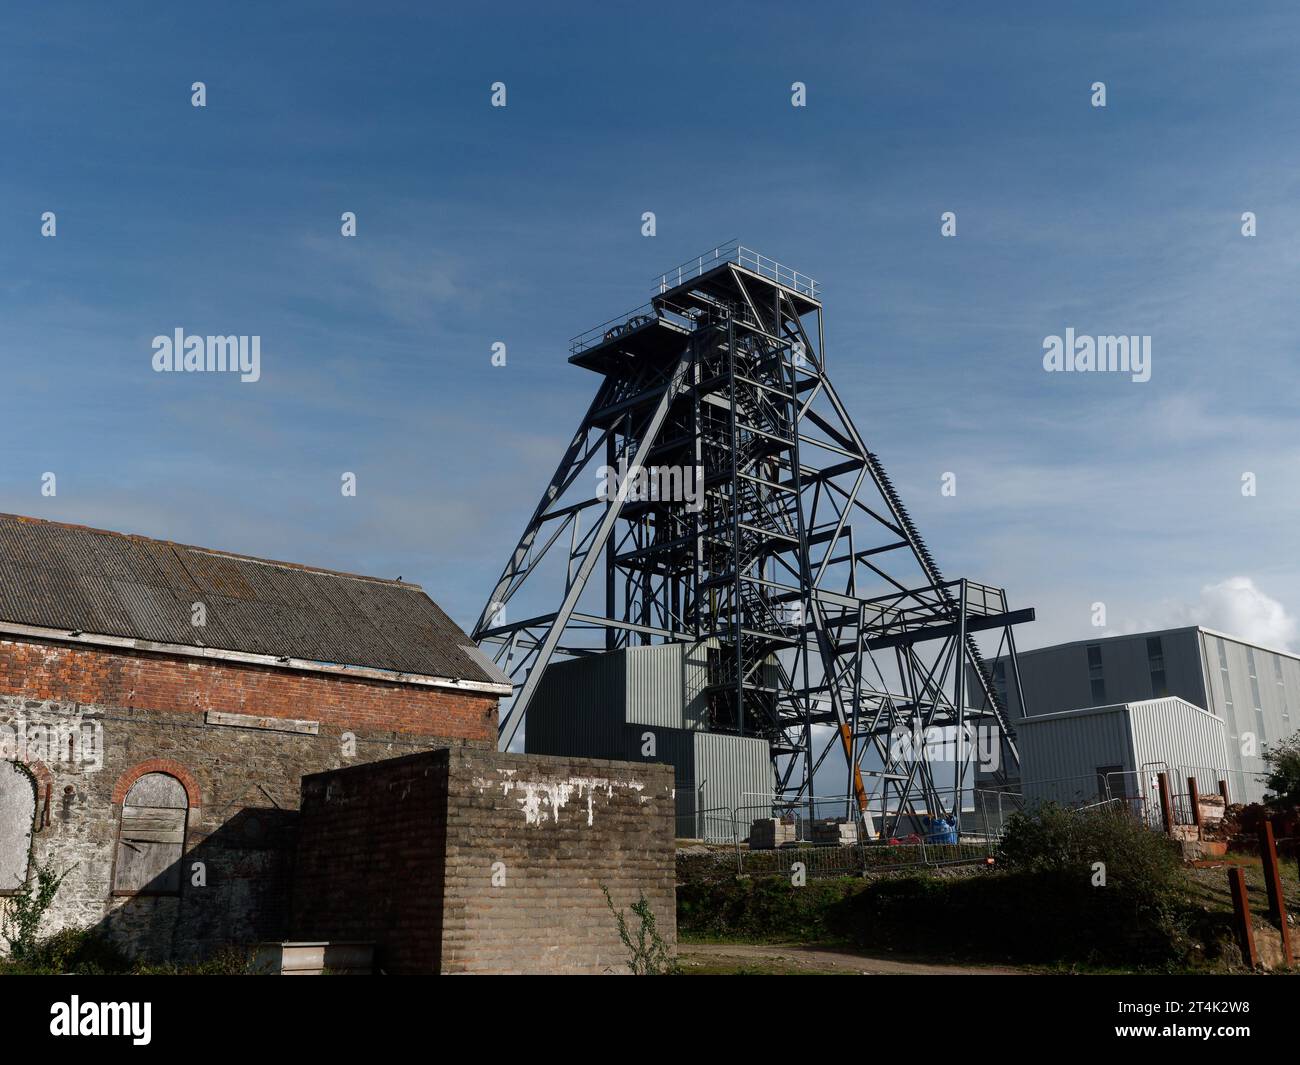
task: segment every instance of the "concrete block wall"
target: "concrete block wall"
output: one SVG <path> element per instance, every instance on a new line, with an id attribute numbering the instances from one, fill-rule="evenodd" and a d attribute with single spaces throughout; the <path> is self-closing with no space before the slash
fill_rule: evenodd
<path id="1" fill-rule="evenodd" d="M 379 966 L 392 973 L 625 973 L 627 956 L 600 887 L 607 886 L 616 906 L 626 911 L 644 891 L 665 941 L 675 946 L 674 801 L 672 767 L 577 758 L 513 755 L 461 747 L 313 776 L 303 781 L 302 817 L 291 920 L 293 938 L 375 941 Z"/>

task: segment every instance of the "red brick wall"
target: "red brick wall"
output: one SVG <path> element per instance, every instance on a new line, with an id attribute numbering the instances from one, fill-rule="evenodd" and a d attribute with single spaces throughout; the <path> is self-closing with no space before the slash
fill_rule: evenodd
<path id="1" fill-rule="evenodd" d="M 176 658 L 155 653 L 120 651 L 48 642 L 0 639 L 0 692 L 35 700 L 62 700 L 78 703 L 204 714 L 208 710 L 270 717 L 307 719 L 359 728 L 437 735 L 495 744 L 497 724 L 497 697 L 442 689 L 222 662 Z"/>

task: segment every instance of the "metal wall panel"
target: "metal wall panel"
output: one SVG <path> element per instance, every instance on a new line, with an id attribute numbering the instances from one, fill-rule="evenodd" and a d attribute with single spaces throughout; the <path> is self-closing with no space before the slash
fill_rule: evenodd
<path id="1" fill-rule="evenodd" d="M 705 691 L 708 684 L 708 652 L 710 646 L 717 646 L 716 639 L 694 644 L 675 643 L 626 649 L 627 674 L 626 681 L 627 721 L 670 728 L 703 729 L 707 727 L 707 708 Z"/>
<path id="2" fill-rule="evenodd" d="M 733 816 L 738 809 L 745 827 L 756 817 L 770 814 L 774 784 L 769 745 L 766 740 L 704 731 L 707 646 L 679 644 L 632 648 L 550 664 L 536 690 L 524 728 L 525 750 L 529 753 L 605 758 L 636 762 L 659 762 L 675 766 L 679 837 L 730 838 Z"/>
<path id="3" fill-rule="evenodd" d="M 549 665 L 534 695 L 524 727 L 525 752 L 529 753 L 624 759 L 625 664 L 622 651 L 556 662 Z"/>
<path id="4" fill-rule="evenodd" d="M 1300 661 L 1294 656 L 1269 651 L 1211 632 L 1204 632 L 1202 636 L 1212 708 L 1225 721 L 1228 762 L 1232 772 L 1229 783 L 1232 801 L 1261 801 L 1268 791 L 1262 778 L 1268 771 L 1262 756 L 1266 747 L 1294 735 L 1300 723 Z M 1255 669 L 1255 685 L 1251 679 L 1251 658 L 1253 654 Z M 1278 683 L 1277 672 L 1280 668 L 1282 683 Z M 1220 665 L 1226 661 L 1226 676 Z"/>
<path id="5" fill-rule="evenodd" d="M 1125 706 L 1121 705 L 1032 718 L 1021 721 L 1018 733 L 1023 794 L 1028 802 L 1054 801 L 1068 804 L 1093 800 L 1098 792 L 1097 770 L 1104 767 L 1121 766 L 1124 773 L 1132 773 L 1137 769 Z"/>
<path id="6" fill-rule="evenodd" d="M 1100 649 L 1106 706 L 1162 697 L 1154 687 L 1147 648 L 1147 637 L 1160 636 L 1165 666 L 1167 695 L 1180 697 L 1195 705 L 1204 706 L 1206 698 L 1196 628 L 1191 627 L 1077 642 L 1021 652 L 1018 657 L 1026 705 L 1023 709 L 1014 699 L 1013 686 L 1008 678 L 1009 709 L 1013 720 L 1022 717 L 1026 708 L 1031 716 L 1095 706 L 1088 663 L 1088 647 L 1094 644 Z"/>
<path id="7" fill-rule="evenodd" d="M 1208 710 L 1204 673 L 1198 629 L 1186 629 L 1162 635 L 1168 682 L 1168 695 L 1179 697 L 1194 705 Z M 1132 701 L 1133 697 L 1124 696 Z"/>
<path id="8" fill-rule="evenodd" d="M 1107 701 L 1135 703 L 1157 698 L 1147 657 L 1147 637 L 1160 636 L 1168 693 L 1222 718 L 1225 747 L 1226 765 L 1232 801 L 1259 801 L 1267 793 L 1261 777 L 1266 771 L 1263 750 L 1300 730 L 1300 657 L 1261 648 L 1230 637 L 1194 627 L 1086 641 L 1021 653 L 1020 662 L 1029 712 L 1035 716 L 1090 706 L 1092 699 L 1087 660 L 1089 642 L 1100 646 Z M 1152 751 L 1189 764 L 1206 757 L 1205 744 L 1215 747 L 1206 725 L 1180 712 L 1176 719 L 1192 731 L 1190 736 L 1161 735 Z M 1013 703 L 1012 716 L 1017 720 L 1023 715 Z M 1221 668 L 1220 647 L 1227 670 Z"/>
<path id="9" fill-rule="evenodd" d="M 1225 726 L 1222 719 L 1181 699 L 1171 697 L 1132 704 L 1128 709 L 1136 762 L 1139 767 L 1155 763 L 1165 763 L 1171 776 L 1170 787 L 1176 793 L 1184 792 L 1187 776 L 1196 776 L 1201 792 L 1214 793 L 1222 776 L 1229 767 L 1225 738 Z"/>
<path id="10" fill-rule="evenodd" d="M 1148 786 L 1137 778 L 1144 768 L 1162 764 L 1170 772 L 1172 790 L 1182 792 L 1187 775 L 1196 776 L 1201 789 L 1212 793 L 1230 765 L 1224 739 L 1224 721 L 1176 696 L 1029 719 L 1021 723 L 1022 786 L 1027 799 L 1085 802 L 1100 794 L 1097 777 L 1100 768 L 1122 766 L 1125 795 L 1143 794 Z M 1112 795 L 1120 790 L 1112 778 Z"/>
<path id="11" fill-rule="evenodd" d="M 741 807 L 744 826 L 760 813 L 749 816 L 748 810 L 770 810 L 773 788 L 772 770 L 767 740 L 635 723 L 618 724 L 619 739 L 613 753 L 598 755 L 633 762 L 656 762 L 674 766 L 678 837 L 731 839 L 734 812 Z M 569 737 L 574 739 L 574 730 L 569 728 Z M 563 753 L 578 754 L 587 752 L 571 751 Z"/>
<path id="12" fill-rule="evenodd" d="M 632 647 L 623 652 L 626 684 L 625 701 L 627 722 L 672 728 L 683 728 L 684 646 L 678 642 L 652 646 Z"/>
<path id="13" fill-rule="evenodd" d="M 768 815 L 773 800 L 774 782 L 769 743 L 764 739 L 697 731 L 694 735 L 694 763 L 695 783 L 702 810 L 716 810 L 722 808 L 742 812 L 740 818 L 745 828 L 755 817 Z"/>
<path id="14" fill-rule="evenodd" d="M 709 682 L 708 659 L 710 649 L 720 647 L 717 639 L 712 638 L 683 648 L 683 727 L 690 729 L 705 729 L 708 724 L 708 713 L 706 689 Z"/>
<path id="15" fill-rule="evenodd" d="M 693 734 L 685 730 L 634 724 L 623 725 L 624 741 L 624 760 L 665 763 L 673 766 L 677 822 L 675 832 L 679 838 L 692 838 L 697 834 L 698 810 L 704 808 L 707 797 L 698 795 L 694 784 L 695 776 Z M 653 754 L 646 754 L 651 738 L 653 742 Z"/>

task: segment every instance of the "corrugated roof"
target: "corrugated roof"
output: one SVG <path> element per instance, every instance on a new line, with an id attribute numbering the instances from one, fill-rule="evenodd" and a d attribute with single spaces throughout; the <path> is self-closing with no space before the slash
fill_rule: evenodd
<path id="1" fill-rule="evenodd" d="M 467 635 L 416 585 L 349 574 L 21 516 L 0 514 L 0 621 L 75 632 L 392 671 L 466 682 L 498 684 L 504 678 L 488 669 Z M 195 602 L 205 604 L 206 626 L 191 625 Z"/>

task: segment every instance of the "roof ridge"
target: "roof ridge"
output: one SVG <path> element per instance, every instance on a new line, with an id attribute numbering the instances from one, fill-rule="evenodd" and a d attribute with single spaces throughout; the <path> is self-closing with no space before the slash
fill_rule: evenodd
<path id="1" fill-rule="evenodd" d="M 174 541 L 80 524 L 17 514 L 0 512 L 0 521 L 7 519 L 34 525 L 47 525 L 156 544 L 172 548 L 177 548 L 213 556 L 230 558 L 266 565 L 327 575 L 337 577 L 424 591 L 421 585 L 409 582 L 335 570 L 329 568 L 271 559 L 225 550 L 181 543 Z"/>

